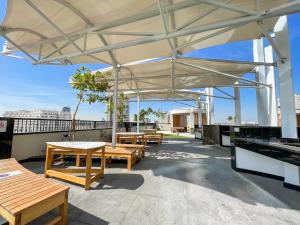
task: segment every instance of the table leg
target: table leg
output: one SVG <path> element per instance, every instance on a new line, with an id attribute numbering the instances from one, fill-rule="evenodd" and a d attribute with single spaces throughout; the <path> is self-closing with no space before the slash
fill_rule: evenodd
<path id="1" fill-rule="evenodd" d="M 104 172 L 106 160 L 105 155 L 105 149 L 102 149 L 102 153 L 101 164 L 101 174 L 102 172 L 101 178 L 105 177 L 104 176 Z"/>
<path id="2" fill-rule="evenodd" d="M 50 176 L 47 175 L 47 170 L 51 169 L 53 162 L 53 156 L 51 152 L 52 148 L 51 148 L 47 146 L 46 151 L 45 167 L 45 176 L 46 178 Z"/>
<path id="3" fill-rule="evenodd" d="M 88 151 L 86 155 L 86 169 L 85 188 L 86 190 L 90 189 L 91 180 L 91 176 L 92 160 L 92 152 L 90 151 Z"/>
<path id="4" fill-rule="evenodd" d="M 136 144 L 137 142 L 137 137 L 135 135 L 133 138 L 133 144 Z"/>

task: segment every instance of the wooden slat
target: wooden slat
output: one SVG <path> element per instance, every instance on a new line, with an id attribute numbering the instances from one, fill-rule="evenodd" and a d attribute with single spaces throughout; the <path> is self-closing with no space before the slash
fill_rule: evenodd
<path id="1" fill-rule="evenodd" d="M 48 170 L 46 171 L 47 175 L 59 178 L 65 180 L 72 182 L 79 183 L 77 184 L 85 185 L 85 178 L 78 177 L 67 174 L 53 170 Z"/>
<path id="2" fill-rule="evenodd" d="M 45 182 L 44 180 L 40 180 L 40 181 L 31 184 L 26 186 L 27 185 L 23 185 L 19 187 L 17 188 L 19 189 L 13 188 L 10 190 L 5 191 L 7 192 L 1 193 L 1 196 L 0 203 L 2 203 L 2 199 L 4 199 L 9 196 L 13 195 L 13 196 L 18 194 L 21 193 L 26 194 L 28 192 L 32 192 L 30 191 L 36 188 L 34 187 L 40 187 L 38 188 L 47 187 L 50 185 L 55 183 L 51 182 Z"/>
<path id="3" fill-rule="evenodd" d="M 46 193 L 48 192 L 42 193 L 30 202 L 25 203 L 21 205 L 20 205 L 13 209 L 13 211 L 18 212 L 24 209 L 40 202 L 47 199 L 48 198 L 54 195 L 67 190 L 68 188 L 67 189 L 64 185 L 63 187 L 57 187 L 54 189 L 53 189 L 51 193 Z"/>
<path id="4" fill-rule="evenodd" d="M 23 173 L 22 174 L 5 178 L 0 180 L 0 214 L 3 215 L 11 221 L 15 220 L 13 216 L 19 215 L 21 211 L 38 203 L 43 201 L 52 196 L 62 192 L 68 191 L 69 188 L 63 185 L 44 178 L 31 172 L 23 167 L 13 159 L 9 159 L 5 160 L 0 160 L 0 169 L 1 173 L 9 172 L 19 170 Z M 64 201 L 62 197 L 62 202 Z"/>
<path id="5" fill-rule="evenodd" d="M 24 192 L 21 192 L 15 195 L 14 194 L 12 195 L 16 197 L 15 198 L 11 198 L 11 195 L 3 198 L 3 200 L 1 197 L 1 204 L 6 207 L 7 207 L 17 202 L 21 201 L 26 200 L 26 199 L 36 195 L 37 194 L 45 190 L 48 190 L 54 187 L 56 187 L 61 186 L 55 183 L 53 183 L 43 187 L 38 187 L 40 188 L 33 190 L 32 188 L 34 187 L 30 186 L 27 190 L 24 190 Z"/>

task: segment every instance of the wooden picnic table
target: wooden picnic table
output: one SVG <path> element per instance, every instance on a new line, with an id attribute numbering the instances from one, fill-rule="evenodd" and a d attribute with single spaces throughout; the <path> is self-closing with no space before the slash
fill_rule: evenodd
<path id="1" fill-rule="evenodd" d="M 47 147 L 45 169 L 45 175 L 46 177 L 50 176 L 55 177 L 85 186 L 86 190 L 90 189 L 91 183 L 103 177 L 104 173 L 105 162 L 105 142 L 47 142 Z M 86 164 L 84 169 L 78 165 L 74 168 L 53 168 L 52 166 L 54 159 L 54 155 L 74 155 L 79 158 L 81 154 L 86 156 Z M 92 155 L 93 155 L 96 151 L 98 155 L 100 151 L 102 153 L 101 158 L 101 163 L 100 168 L 92 168 Z M 84 178 L 71 175 L 72 172 L 74 174 L 81 173 L 86 174 Z"/>
<path id="2" fill-rule="evenodd" d="M 10 225 L 23 225 L 28 223 L 46 213 L 56 208 L 59 208 L 59 215 L 54 218 L 46 224 L 58 224 L 66 225 L 67 223 L 68 195 L 69 187 L 55 182 L 38 175 L 26 169 L 14 159 L 5 159 L 0 161 L 0 215 L 8 221 Z"/>
<path id="3" fill-rule="evenodd" d="M 143 142 L 143 138 L 145 134 L 146 133 L 138 132 L 120 132 L 116 133 L 117 135 L 117 142 L 121 142 L 120 141 L 122 138 L 129 139 L 132 141 L 132 144 L 136 144 L 137 143 L 137 139 L 141 138 Z"/>

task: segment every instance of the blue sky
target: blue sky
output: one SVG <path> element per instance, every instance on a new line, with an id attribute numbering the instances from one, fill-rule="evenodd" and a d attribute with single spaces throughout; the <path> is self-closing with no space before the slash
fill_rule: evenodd
<path id="1" fill-rule="evenodd" d="M 7 57 L 0 55 L 0 117 L 6 110 L 11 110 L 41 108 L 55 110 L 59 110 L 64 106 L 70 106 L 74 110 L 76 103 L 76 94 L 72 89 L 68 83 L 68 78 L 81 65 L 69 66 L 59 66 L 33 65 L 28 61 Z M 252 53 L 252 41 L 246 41 L 244 42 L 235 43 L 194 51 L 185 55 L 197 57 L 243 60 L 253 60 Z M 289 16 L 290 35 L 292 54 L 294 85 L 295 92 L 300 92 L 300 80 L 299 76 L 300 68 L 300 14 L 297 14 Z M 251 89 L 241 89 L 241 97 L 242 121 L 257 121 L 255 90 Z M 82 104 L 78 116 L 79 119 L 99 120 L 105 117 L 105 109 L 104 105 L 99 103 L 94 105 Z M 228 100 L 215 99 L 215 118 L 216 122 L 224 122 L 229 115 L 234 115 L 234 105 L 232 101 Z M 160 109 L 166 111 L 177 108 L 183 108 L 187 106 L 177 103 L 147 103 L 141 103 L 141 108 L 151 107 L 155 109 Z M 87 65 L 91 70 L 100 68 L 104 65 Z M 5 12 L 5 6 L 0 8 L 0 22 Z M 130 105 L 132 114 L 136 112 L 136 102 Z M 0 46 L 2 47 L 4 40 L 0 37 Z M 191 101 L 185 103 L 194 105 Z M 227 90 L 232 93 L 232 90 Z"/>

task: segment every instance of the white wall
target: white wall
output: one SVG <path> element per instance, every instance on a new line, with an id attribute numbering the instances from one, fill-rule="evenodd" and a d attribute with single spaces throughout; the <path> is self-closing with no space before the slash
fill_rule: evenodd
<path id="1" fill-rule="evenodd" d="M 23 160 L 28 158 L 33 157 L 41 156 L 45 154 L 45 143 L 51 141 L 63 141 L 63 135 L 68 134 L 68 132 L 54 132 L 52 133 L 40 133 L 30 134 L 14 135 L 13 139 L 12 148 L 12 157 L 18 160 Z M 107 128 L 109 129 L 92 130 L 80 131 L 76 131 L 75 140 L 78 141 L 111 141 L 111 128 Z"/>

